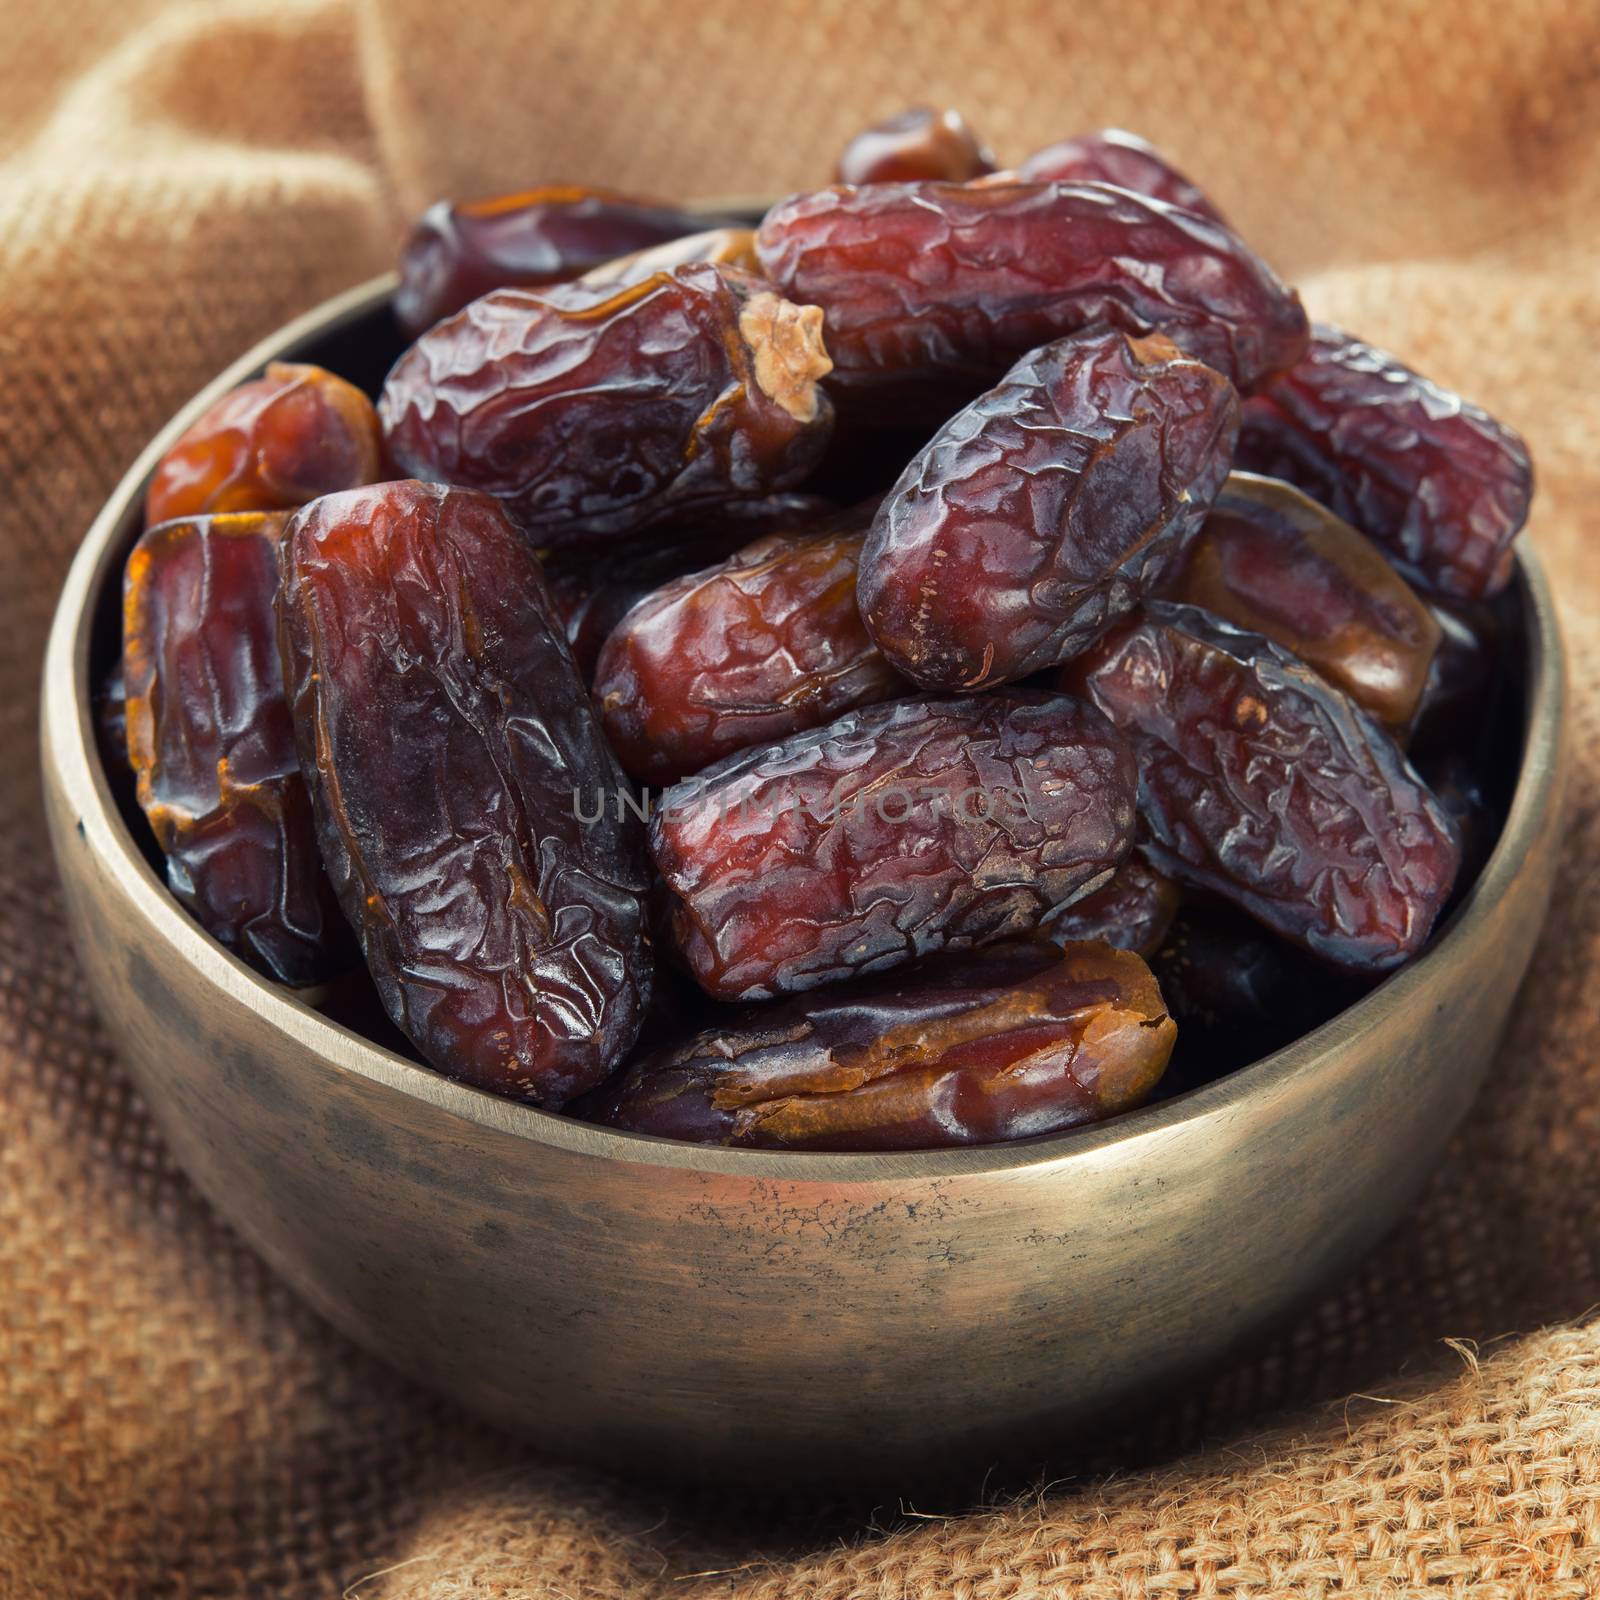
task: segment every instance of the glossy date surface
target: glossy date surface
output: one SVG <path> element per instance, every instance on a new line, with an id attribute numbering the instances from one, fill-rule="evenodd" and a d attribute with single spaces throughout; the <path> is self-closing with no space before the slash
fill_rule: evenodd
<path id="1" fill-rule="evenodd" d="M 806 530 L 838 512 L 836 505 L 821 497 L 793 491 L 750 501 L 735 501 L 693 522 L 661 528 L 655 540 L 595 557 L 581 548 L 551 555 L 544 564 L 551 595 L 582 678 L 592 683 L 599 654 L 610 634 L 635 604 L 667 583 L 728 558 L 764 533 Z"/>
<path id="2" fill-rule="evenodd" d="M 1038 151 L 1022 164 L 1018 176 L 1028 181 L 1109 183 L 1196 213 L 1226 226 L 1224 218 L 1201 188 L 1183 174 L 1149 142 L 1126 130 L 1110 128 L 1091 134 L 1064 140 Z"/>
<path id="3" fill-rule="evenodd" d="M 403 249 L 394 306 L 403 330 L 412 338 L 484 294 L 502 288 L 543 286 L 574 278 L 613 259 L 707 229 L 707 217 L 671 206 L 602 190 L 570 185 L 550 185 L 473 202 L 437 202 L 422 215 Z"/>
<path id="4" fill-rule="evenodd" d="M 1201 530 L 1163 590 L 1163 597 L 1197 606 L 1284 645 L 1397 734 L 1405 731 L 1417 711 L 1440 640 L 1440 627 L 1429 607 L 1415 594 L 1371 541 L 1290 485 L 1244 473 L 1229 476 Z"/>
<path id="5" fill-rule="evenodd" d="M 995 171 L 994 158 L 958 111 L 919 106 L 857 132 L 842 151 L 836 169 L 836 180 L 844 185 L 925 180 L 964 182 Z"/>
<path id="6" fill-rule="evenodd" d="M 1179 910 L 1182 895 L 1173 880 L 1152 868 L 1136 845 L 1104 887 L 1068 906 L 1041 929 L 1042 935 L 1056 945 L 1072 941 L 1098 941 L 1149 959 L 1167 937 Z"/>
<path id="7" fill-rule="evenodd" d="M 1421 949 L 1452 889 L 1459 863 L 1458 841 L 1448 816 L 1379 725 L 1280 645 L 1188 606 L 1153 601 L 1114 628 L 1063 672 L 1063 685 L 1093 702 L 1133 739 L 1138 752 L 1141 847 L 1153 866 L 1188 887 L 1215 893 L 1331 964 L 1375 973 L 1395 967 Z"/>
<path id="8" fill-rule="evenodd" d="M 852 986 L 847 990 L 754 1010 L 738 1023 L 709 1030 L 630 1067 L 578 1109 L 587 1119 L 630 1131 L 704 1143 L 781 1149 L 894 1150 L 989 1144 L 1045 1134 L 1103 1119 L 1141 1103 L 1156 1085 L 1171 1055 L 1177 1031 L 1148 968 L 1137 956 L 1100 944 L 1077 942 L 1030 975 L 910 975 L 892 987 Z"/>
<path id="9" fill-rule="evenodd" d="M 1065 696 L 895 701 L 850 713 L 827 726 L 733 756 L 663 793 L 650 825 L 651 853 L 672 897 L 671 924 L 678 947 L 700 986 L 720 1000 L 762 999 L 892 967 L 944 949 L 970 948 L 1033 931 L 1058 909 L 1106 882 L 1131 844 L 1136 780 L 1131 749 L 1101 714 Z"/>
<path id="10" fill-rule="evenodd" d="M 770 210 L 757 231 L 757 253 L 769 277 L 789 297 L 823 308 L 837 389 L 904 396 L 955 391 L 964 399 L 995 380 L 1021 356 L 1042 344 L 1098 326 L 1137 336 L 1158 332 L 1244 389 L 1297 360 L 1305 349 L 1309 328 L 1298 298 L 1237 237 L 1210 220 L 1134 193 L 1097 184 L 992 181 L 969 186 L 931 183 L 835 187 L 791 197 Z"/>
<path id="11" fill-rule="evenodd" d="M 537 545 L 552 547 L 635 534 L 649 524 L 795 485 L 821 457 L 832 425 L 832 409 L 817 380 L 829 370 L 819 309 L 793 304 L 747 273 L 696 263 L 623 288 L 569 283 L 542 292 L 507 290 L 488 295 L 426 333 L 401 357 L 386 381 L 379 408 L 390 454 L 418 478 L 491 492 Z"/>
<path id="12" fill-rule="evenodd" d="M 320 861 L 309 795 L 300 771 L 279 662 L 273 601 L 278 579 L 277 550 L 285 518 L 279 513 L 241 513 L 176 520 L 147 531 L 129 555 L 125 576 L 122 724 L 141 808 L 166 859 L 167 881 L 174 895 L 219 942 L 264 975 L 293 986 L 321 982 L 354 960 L 353 944 Z"/>
<path id="13" fill-rule="evenodd" d="M 271 363 L 262 377 L 245 383 L 220 399 L 184 433 L 156 467 L 146 496 L 145 515 L 149 528 L 170 519 L 212 513 L 290 509 L 324 494 L 373 482 L 380 473 L 380 436 L 376 412 L 367 396 L 337 375 L 311 364 Z"/>
<path id="14" fill-rule="evenodd" d="M 486 495 L 401 481 L 325 498 L 297 514 L 287 532 L 279 622 L 302 769 L 312 781 L 322 853 L 386 1010 L 431 1065 L 475 1085 L 552 1107 L 598 1082 L 633 1044 L 652 977 L 643 901 L 647 883 L 638 818 L 610 809 L 580 821 L 573 792 L 580 787 L 613 792 L 622 783 L 568 652 L 533 550 Z"/>
<path id="15" fill-rule="evenodd" d="M 846 530 L 823 534 L 771 535 L 747 546 L 720 564 L 686 575 L 640 600 L 619 623 L 600 652 L 594 691 L 607 735 L 629 775 L 649 783 L 670 783 L 740 749 L 781 739 L 832 720 L 846 711 L 910 692 L 867 634 L 856 605 L 856 587 L 863 532 Z"/>
<path id="16" fill-rule="evenodd" d="M 1420 586 L 1447 599 L 1474 601 L 1501 590 L 1510 579 L 1513 541 L 1525 522 L 1533 486 L 1532 466 L 1521 436 L 1480 409 L 1420 375 L 1392 356 L 1332 326 L 1318 325 L 1305 357 L 1267 384 L 1243 408 L 1238 465 L 1292 482 L 1378 543 Z"/>
<path id="17" fill-rule="evenodd" d="M 892 665 L 924 688 L 947 691 L 979 689 L 1011 681 L 1069 659 L 1169 573 L 1196 532 L 1229 469 L 1237 426 L 1238 399 L 1227 380 L 1157 336 L 1136 340 L 1110 333 L 1055 342 L 1022 359 L 997 386 L 956 414 L 912 460 L 877 512 L 861 559 L 860 608 L 868 630 Z"/>

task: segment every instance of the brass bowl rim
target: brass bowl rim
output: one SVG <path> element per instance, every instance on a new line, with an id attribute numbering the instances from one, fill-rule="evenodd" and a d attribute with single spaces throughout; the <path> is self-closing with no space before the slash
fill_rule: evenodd
<path id="1" fill-rule="evenodd" d="M 459 1118 L 533 1142 L 613 1161 L 701 1171 L 709 1175 L 824 1183 L 928 1180 L 1097 1160 L 1122 1147 L 1153 1146 L 1185 1126 L 1223 1115 L 1323 1062 L 1356 1033 L 1389 1024 L 1400 1037 L 1418 1025 L 1408 1007 L 1446 948 L 1472 939 L 1494 903 L 1522 868 L 1555 796 L 1564 731 L 1565 691 L 1563 656 L 1553 599 L 1540 562 L 1525 538 L 1517 546 L 1517 575 L 1528 625 L 1523 763 L 1502 833 L 1478 880 L 1425 952 L 1344 1011 L 1282 1049 L 1188 1092 L 1097 1124 L 1009 1144 L 914 1152 L 781 1152 L 700 1145 L 600 1128 L 490 1094 L 413 1063 L 330 1019 L 256 973 L 201 930 L 169 895 L 128 830 L 101 768 L 94 737 L 89 669 L 91 635 L 103 586 L 113 579 L 113 547 L 124 519 L 141 500 L 154 466 L 179 435 L 222 394 L 313 337 L 324 337 L 371 315 L 391 296 L 397 277 L 391 271 L 355 286 L 286 323 L 231 364 L 173 415 L 126 471 L 86 533 L 63 586 L 48 642 L 41 699 L 42 752 L 100 869 L 111 875 L 157 939 L 232 1002 L 250 1007 L 292 1044 L 309 1050 L 334 1070 L 351 1072 Z"/>

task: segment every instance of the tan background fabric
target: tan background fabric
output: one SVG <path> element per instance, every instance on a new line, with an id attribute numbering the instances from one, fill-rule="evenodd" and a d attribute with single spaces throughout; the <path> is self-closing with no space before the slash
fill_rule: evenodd
<path id="1" fill-rule="evenodd" d="M 853 0 L 758 6 L 722 0 L 455 7 L 406 0 L 0 0 L 0 536 L 9 614 L 0 653 L 0 1596 L 785 1597 L 1140 1597 L 1415 1592 L 1566 1596 L 1600 1592 L 1600 749 L 1600 377 L 1600 14 L 1591 0 L 1311 0 L 875 5 Z M 66 949 L 36 798 L 34 699 L 45 626 L 66 562 L 95 507 L 153 427 L 223 363 L 294 312 L 386 265 L 408 214 L 429 199 L 559 176 L 686 195 L 769 191 L 816 181 L 851 128 L 917 98 L 960 104 L 1008 158 L 1068 133 L 1118 121 L 1168 146 L 1311 301 L 1504 414 L 1531 439 L 1542 484 L 1532 533 L 1557 572 L 1573 657 L 1578 765 L 1563 885 L 1494 1080 L 1427 1195 L 1384 1249 L 1300 1319 L 1143 1436 L 1105 1443 L 1070 1480 L 993 1504 L 794 1508 L 774 1498 L 739 1504 L 627 1487 L 542 1461 L 390 1375 L 296 1304 L 188 1187 L 119 1070 Z"/>

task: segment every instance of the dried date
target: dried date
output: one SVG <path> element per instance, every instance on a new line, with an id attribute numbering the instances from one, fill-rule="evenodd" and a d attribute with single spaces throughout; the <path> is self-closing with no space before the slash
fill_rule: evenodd
<path id="1" fill-rule="evenodd" d="M 182 436 L 156 467 L 145 499 L 146 525 L 210 513 L 291 509 L 323 494 L 374 482 L 380 472 L 380 438 L 377 416 L 369 398 L 343 379 L 317 366 L 271 363 L 262 378 L 242 384 L 213 405 Z"/>
<path id="2" fill-rule="evenodd" d="M 1237 425 L 1238 399 L 1227 380 L 1156 335 L 1139 341 L 1111 333 L 1050 344 L 1022 359 L 997 386 L 955 415 L 910 463 L 879 509 L 861 557 L 860 609 L 868 630 L 891 665 L 926 689 L 967 690 L 1009 682 L 1070 658 L 1167 575 L 1197 531 L 1229 468 Z"/>
<path id="3" fill-rule="evenodd" d="M 297 514 L 287 531 L 279 626 L 301 762 L 313 789 L 319 834 L 331 876 L 389 1015 L 434 1067 L 476 1085 L 552 1107 L 601 1080 L 634 1042 L 651 978 L 644 905 L 647 880 L 638 820 L 621 811 L 579 820 L 574 790 L 621 785 L 552 610 L 537 558 L 491 497 L 454 489 L 401 481 L 325 498 Z"/>
<path id="4" fill-rule="evenodd" d="M 1050 145 L 1029 157 L 1018 171 L 1023 180 L 1035 182 L 1089 182 L 1109 184 L 1188 210 L 1225 226 L 1227 222 L 1206 194 L 1145 139 L 1124 130 L 1112 128 Z"/>
<path id="5" fill-rule="evenodd" d="M 819 309 L 792 304 L 746 273 L 699 263 L 622 289 L 570 283 L 540 293 L 510 289 L 488 295 L 426 334 L 403 355 L 386 381 L 379 408 L 392 457 L 414 476 L 493 493 L 537 544 L 554 548 L 600 537 L 622 538 L 665 520 L 794 485 L 816 463 L 827 443 L 833 412 L 817 381 L 829 369 Z"/>
<path id="6" fill-rule="evenodd" d="M 1209 219 L 1133 193 L 1098 184 L 987 181 L 969 186 L 929 183 L 832 188 L 788 198 L 768 212 L 757 233 L 757 254 L 769 276 L 788 296 L 823 308 L 837 389 L 926 399 L 951 391 L 965 397 L 992 383 L 1017 359 L 1042 344 L 1098 326 L 1138 336 L 1158 332 L 1244 389 L 1300 358 L 1309 329 L 1299 299 L 1239 239 Z"/>
<path id="7" fill-rule="evenodd" d="M 1181 896 L 1176 883 L 1150 866 L 1136 845 L 1104 888 L 1071 904 L 1048 924 L 1044 934 L 1053 942 L 1098 941 L 1149 959 L 1166 937 L 1179 910 Z"/>
<path id="8" fill-rule="evenodd" d="M 773 746 L 741 752 L 665 792 L 651 821 L 651 852 L 673 896 L 672 930 L 693 976 L 719 999 L 760 999 L 887 969 L 938 950 L 971 948 L 1035 930 L 1068 903 L 1107 882 L 1132 840 L 1135 775 L 1130 747 L 1100 714 L 1073 699 L 1016 696 L 894 702 L 866 708 Z"/>
<path id="9" fill-rule="evenodd" d="M 238 513 L 170 521 L 146 532 L 128 557 L 124 587 L 123 723 L 139 803 L 166 859 L 167 882 L 176 899 L 224 946 L 266 976 L 293 986 L 319 983 L 353 961 L 355 952 L 319 857 L 309 796 L 299 768 L 279 663 L 273 605 L 282 514 Z"/>
<path id="10" fill-rule="evenodd" d="M 1417 709 L 1441 635 L 1438 622 L 1377 548 L 1352 527 L 1286 483 L 1236 472 L 1228 478 L 1199 535 L 1189 546 L 1180 569 L 1164 587 L 1164 597 L 1196 606 L 1281 643 L 1397 734 L 1406 731 Z"/>
<path id="11" fill-rule="evenodd" d="M 1521 436 L 1480 409 L 1417 374 L 1395 358 L 1333 327 L 1318 325 L 1304 358 L 1263 387 L 1243 408 L 1238 465 L 1292 482 L 1384 547 L 1406 574 L 1428 591 L 1456 600 L 1477 600 L 1504 588 L 1511 573 L 1513 540 L 1525 522 L 1533 487 L 1532 465 Z"/>
<path id="12" fill-rule="evenodd" d="M 813 495 L 791 492 L 745 502 L 731 502 L 697 523 L 659 529 L 659 541 L 596 558 L 582 550 L 552 555 L 545 564 L 550 592 L 580 672 L 586 682 L 592 682 L 599 654 L 609 634 L 635 604 L 668 582 L 728 558 L 764 532 L 809 529 L 837 512 L 833 503 Z"/>
<path id="13" fill-rule="evenodd" d="M 611 634 L 600 653 L 594 691 L 606 732 L 629 775 L 649 783 L 668 783 L 741 749 L 819 726 L 849 710 L 910 692 L 903 678 L 888 664 L 866 632 L 856 605 L 856 583 L 863 533 L 849 530 L 817 535 L 772 535 L 754 542 L 724 562 L 671 582 L 634 606 Z"/>
<path id="14" fill-rule="evenodd" d="M 1092 701 L 1134 740 L 1138 753 L 1142 848 L 1153 865 L 1182 884 L 1227 898 L 1277 933 L 1335 965 L 1376 973 L 1398 965 L 1421 949 L 1449 895 L 1459 864 L 1459 847 L 1450 819 L 1379 725 L 1283 647 L 1190 606 L 1155 601 L 1115 627 L 1064 672 L 1062 685 Z"/>
<path id="15" fill-rule="evenodd" d="M 925 180 L 962 182 L 995 172 L 994 158 L 966 121 L 956 110 L 915 107 L 862 130 L 852 138 L 841 153 L 836 170 L 837 182 L 850 185 Z"/>
<path id="16" fill-rule="evenodd" d="M 412 338 L 486 293 L 503 288 L 532 288 L 569 280 L 619 257 L 705 230 L 709 218 L 668 205 L 602 190 L 569 185 L 551 185 L 474 202 L 434 204 L 418 221 L 402 252 L 394 308 L 402 329 Z"/>
<path id="17" fill-rule="evenodd" d="M 800 1000 L 761 1009 L 630 1066 L 580 1110 L 589 1120 L 640 1133 L 738 1147 L 828 1150 L 901 1150 L 989 1144 L 1043 1135 L 1117 1115 L 1147 1099 L 1169 1062 L 1177 1032 L 1149 970 L 1137 956 L 1100 944 L 1076 942 L 1034 975 L 1011 981 L 904 979 L 893 987 Z"/>

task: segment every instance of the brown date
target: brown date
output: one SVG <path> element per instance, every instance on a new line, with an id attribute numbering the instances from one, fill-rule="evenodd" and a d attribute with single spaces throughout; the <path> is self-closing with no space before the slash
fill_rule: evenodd
<path id="1" fill-rule="evenodd" d="M 416 477 L 491 492 L 538 545 L 554 548 L 602 537 L 623 538 L 664 520 L 791 486 L 806 474 L 826 448 L 833 412 L 817 381 L 829 369 L 819 309 L 794 305 L 748 274 L 704 263 L 677 268 L 623 289 L 570 283 L 539 292 L 504 290 L 486 296 L 418 339 L 388 375 L 379 408 L 390 453 Z"/>
<path id="2" fill-rule="evenodd" d="M 752 273 L 760 273 L 754 247 L 754 230 L 749 228 L 720 228 L 691 234 L 607 261 L 583 274 L 579 282 L 616 289 L 644 282 L 659 272 L 669 272 L 681 266 L 703 263 L 728 266 Z"/>
<path id="3" fill-rule="evenodd" d="M 926 180 L 962 182 L 995 172 L 994 158 L 962 116 L 954 110 L 918 106 L 861 130 L 845 147 L 837 163 L 836 180 L 845 185 Z"/>
<path id="4" fill-rule="evenodd" d="M 237 513 L 170 521 L 144 533 L 127 560 L 124 589 L 124 754 L 136 777 L 138 801 L 166 858 L 167 881 L 176 899 L 225 947 L 264 975 L 293 986 L 321 982 L 354 960 L 353 944 L 320 862 L 308 791 L 301 775 L 279 662 L 273 606 L 283 515 L 274 513 Z"/>
<path id="5" fill-rule="evenodd" d="M 1174 881 L 1152 868 L 1136 846 L 1102 889 L 1071 904 L 1042 930 L 1051 942 L 1098 941 L 1149 959 L 1166 937 L 1179 910 L 1181 896 Z"/>
<path id="6" fill-rule="evenodd" d="M 1534 481 L 1531 463 L 1522 437 L 1475 406 L 1419 375 L 1392 356 L 1330 326 L 1318 325 L 1304 358 L 1263 387 L 1243 408 L 1238 465 L 1292 482 L 1383 546 L 1407 575 L 1428 591 L 1457 600 L 1476 600 L 1504 588 L 1511 574 L 1512 542 L 1526 519 Z"/>
<path id="7" fill-rule="evenodd" d="M 1138 956 L 1097 943 L 1073 943 L 1035 974 L 1012 982 L 906 977 L 895 987 L 841 992 L 761 1008 L 734 1025 L 711 1030 L 631 1066 L 578 1109 L 589 1120 L 639 1133 L 738 1147 L 828 1150 L 901 1150 L 989 1144 L 1047 1134 L 1109 1117 L 1136 1106 L 1149 1095 L 1169 1062 L 1177 1032 L 1149 970 Z"/>
<path id="8" fill-rule="evenodd" d="M 867 629 L 891 665 L 924 688 L 948 691 L 984 688 L 1021 678 L 1070 658 L 1167 575 L 1197 531 L 1229 468 L 1238 418 L 1238 398 L 1228 381 L 1155 334 L 1141 341 L 1109 333 L 1060 341 L 1029 354 L 994 388 L 953 416 L 908 466 L 877 512 L 861 558 L 859 603 Z"/>
<path id="9" fill-rule="evenodd" d="M 182 436 L 156 467 L 146 496 L 145 519 L 148 527 L 176 518 L 210 513 L 291 509 L 323 494 L 372 482 L 380 475 L 379 421 L 369 398 L 343 379 L 317 366 L 271 363 L 264 376 L 239 386 L 212 406 Z"/>
<path id="10" fill-rule="evenodd" d="M 672 581 L 634 606 L 606 640 L 596 669 L 595 696 L 608 737 L 630 776 L 649 783 L 669 783 L 749 745 L 769 743 L 831 720 L 849 710 L 910 692 L 873 644 L 856 609 L 856 582 L 863 532 L 841 531 L 817 535 L 772 535 L 754 542 L 724 562 Z"/>
<path id="11" fill-rule="evenodd" d="M 1191 542 L 1180 568 L 1163 587 L 1163 597 L 1195 605 L 1284 645 L 1398 735 L 1407 729 L 1417 709 L 1440 638 L 1439 623 L 1377 548 L 1355 529 L 1286 483 L 1236 472 L 1227 479 L 1199 535 Z"/>
<path id="12" fill-rule="evenodd" d="M 324 859 L 386 1009 L 430 1064 L 472 1084 L 552 1107 L 599 1082 L 631 1046 L 639 1031 L 651 977 L 644 907 L 647 880 L 639 821 L 622 810 L 580 821 L 575 790 L 616 791 L 622 780 L 599 730 L 551 606 L 536 555 L 489 496 L 411 481 L 324 497 L 296 515 L 287 530 L 279 609 L 281 642 L 302 767 L 311 783 Z"/>
<path id="13" fill-rule="evenodd" d="M 483 295 L 497 289 L 538 287 L 571 279 L 619 257 L 707 229 L 709 218 L 671 206 L 598 189 L 569 185 L 551 185 L 473 202 L 438 202 L 421 215 L 402 251 L 394 308 L 402 329 L 413 338 Z"/>
<path id="14" fill-rule="evenodd" d="M 970 948 L 1031 932 L 1065 905 L 1107 882 L 1131 843 L 1136 777 L 1130 748 L 1098 712 L 1066 697 L 1016 696 L 892 702 L 862 709 L 773 746 L 743 751 L 663 793 L 651 822 L 651 850 L 673 896 L 672 930 L 691 972 L 706 991 L 719 999 L 762 999 L 889 968 L 943 949 Z"/>
<path id="15" fill-rule="evenodd" d="M 1421 949 L 1451 891 L 1460 852 L 1451 821 L 1381 726 L 1282 646 L 1192 607 L 1158 600 L 1119 624 L 1063 671 L 1062 686 L 1094 703 L 1134 741 L 1138 753 L 1141 848 L 1155 868 L 1190 888 L 1215 893 L 1333 965 L 1372 973 L 1395 967 Z"/>
<path id="16" fill-rule="evenodd" d="M 1028 157 L 1019 170 L 1021 179 L 1037 182 L 1094 182 L 1114 185 L 1196 213 L 1225 226 L 1226 221 L 1207 195 L 1146 140 L 1125 130 L 1112 128 L 1053 144 Z"/>
<path id="17" fill-rule="evenodd" d="M 634 605 L 669 581 L 726 559 L 761 534 L 811 529 L 838 511 L 832 501 L 794 491 L 750 501 L 731 502 L 698 522 L 660 529 L 660 540 L 596 557 L 581 550 L 552 554 L 545 563 L 547 582 L 579 670 L 586 682 L 592 682 L 599 653 L 610 633 Z"/>
<path id="18" fill-rule="evenodd" d="M 1158 332 L 1244 389 L 1300 358 L 1309 330 L 1299 299 L 1236 237 L 1209 219 L 1155 200 L 1100 184 L 1018 182 L 960 185 L 929 183 L 832 188 L 791 197 L 769 211 L 757 232 L 757 254 L 772 281 L 789 297 L 823 308 L 836 388 L 931 401 L 942 391 L 967 396 L 995 381 L 1017 359 L 1042 344 L 1098 326 L 1138 336 Z"/>

